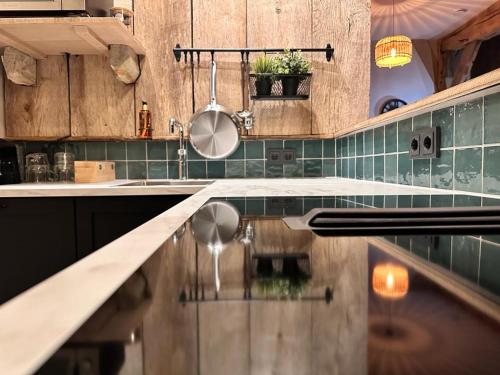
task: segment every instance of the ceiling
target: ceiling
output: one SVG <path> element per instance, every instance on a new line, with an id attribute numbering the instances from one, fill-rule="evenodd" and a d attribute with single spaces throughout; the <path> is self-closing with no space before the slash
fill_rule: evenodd
<path id="1" fill-rule="evenodd" d="M 413 39 L 431 39 L 439 36 L 443 36 L 459 27 L 480 12 L 498 0 L 394 0 L 395 6 L 395 34 L 404 34 Z M 393 34 L 392 27 L 392 8 L 393 0 L 372 0 L 372 40 L 377 40 L 383 37 Z"/>

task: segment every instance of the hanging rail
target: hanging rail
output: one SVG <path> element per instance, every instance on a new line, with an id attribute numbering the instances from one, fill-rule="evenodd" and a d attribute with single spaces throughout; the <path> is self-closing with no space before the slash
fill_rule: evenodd
<path id="1" fill-rule="evenodd" d="M 194 54 L 196 54 L 198 63 L 199 65 L 201 53 L 210 53 L 214 59 L 215 53 L 240 53 L 242 62 L 246 56 L 246 60 L 248 61 L 250 53 L 280 53 L 286 50 L 282 48 L 266 48 L 262 49 L 254 48 L 181 48 L 180 44 L 177 44 L 173 51 L 175 58 L 179 63 L 184 53 L 184 61 L 188 62 L 187 56 L 190 55 L 190 61 L 194 62 Z M 321 52 L 325 53 L 327 62 L 332 60 L 334 49 L 329 42 L 325 48 L 292 48 L 286 49 L 292 52 L 300 51 L 305 52 Z"/>

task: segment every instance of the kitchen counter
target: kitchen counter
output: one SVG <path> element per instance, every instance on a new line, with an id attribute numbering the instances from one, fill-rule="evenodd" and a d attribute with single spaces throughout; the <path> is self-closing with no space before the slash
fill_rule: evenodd
<path id="1" fill-rule="evenodd" d="M 449 191 L 334 178 L 323 179 L 219 180 L 206 187 L 190 187 L 198 192 L 181 203 L 85 258 L 3 305 L 0 309 L 0 373 L 21 374 L 32 372 L 48 359 L 124 282 L 160 248 L 190 216 L 212 197 L 313 196 L 340 195 L 448 195 Z M 169 187 L 116 187 L 112 183 L 86 185 L 55 185 L 37 186 L 21 185 L 0 190 L 2 196 L 62 196 L 88 194 L 96 195 L 167 194 L 182 190 L 182 194 L 188 193 L 181 186 Z"/>
<path id="2" fill-rule="evenodd" d="M 190 184 L 190 180 L 186 180 L 185 183 L 179 184 L 175 180 L 175 185 L 135 186 L 127 186 L 127 185 L 138 181 L 136 180 L 116 180 L 111 182 L 91 183 L 78 183 L 72 184 L 54 183 L 38 184 L 28 183 L 13 185 L 8 185 L 0 186 L 0 198 L 18 198 L 41 197 L 71 197 L 94 196 L 131 196 L 138 195 L 142 196 L 147 195 L 175 195 L 194 194 L 203 189 L 205 185 L 196 185 Z M 196 180 L 198 184 L 204 180 Z M 206 181 L 207 185 L 212 181 Z"/>

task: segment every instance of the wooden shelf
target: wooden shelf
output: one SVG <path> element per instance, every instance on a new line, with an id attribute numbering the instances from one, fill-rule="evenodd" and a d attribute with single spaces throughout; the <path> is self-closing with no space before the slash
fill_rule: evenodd
<path id="1" fill-rule="evenodd" d="M 117 44 L 129 46 L 137 55 L 145 55 L 145 49 L 141 44 L 120 20 L 112 17 L 59 17 L 57 18 L 0 18 L 0 47 L 11 46 L 37 59 L 43 59 L 51 55 L 62 55 L 67 53 L 74 55 L 102 55 L 107 54 L 109 45 Z"/>

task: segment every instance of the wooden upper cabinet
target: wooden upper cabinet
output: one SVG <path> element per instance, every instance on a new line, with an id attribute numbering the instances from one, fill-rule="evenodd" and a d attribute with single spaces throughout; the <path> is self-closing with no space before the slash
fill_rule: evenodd
<path id="1" fill-rule="evenodd" d="M 32 87 L 20 86 L 13 83 L 4 77 L 5 97 L 5 137 L 33 139 L 44 138 L 62 138 L 70 135 L 69 111 L 67 68 L 67 61 L 65 56 L 51 56 L 44 60 L 37 61 L 37 84 Z"/>
<path id="2" fill-rule="evenodd" d="M 192 97 L 192 74 L 191 65 L 176 61 L 172 51 L 177 43 L 184 47 L 191 47 L 191 1 L 181 0 L 166 1 L 150 0 L 135 1 L 135 35 L 145 47 L 147 52 L 141 63 L 141 76 L 136 85 L 135 101 L 136 112 L 140 111 L 143 100 L 148 102 L 152 114 L 154 131 L 155 136 L 169 136 L 168 119 L 174 117 L 184 124 L 189 120 L 193 112 Z"/>
<path id="3" fill-rule="evenodd" d="M 70 82 L 71 124 L 71 136 L 76 137 L 135 137 L 134 86 L 121 83 L 115 77 L 110 67 L 107 56 L 70 56 L 70 70 L 69 74 Z"/>
<path id="4" fill-rule="evenodd" d="M 290 0 L 279 2 L 264 0 L 254 0 L 247 2 L 247 20 L 248 46 L 254 48 L 311 47 L 311 0 Z M 258 101 L 255 106 L 256 124 L 250 135 L 311 135 L 311 99 L 304 101 Z M 252 61 L 258 58 L 258 54 L 251 54 Z M 307 58 L 311 59 L 311 54 L 305 54 Z"/>

